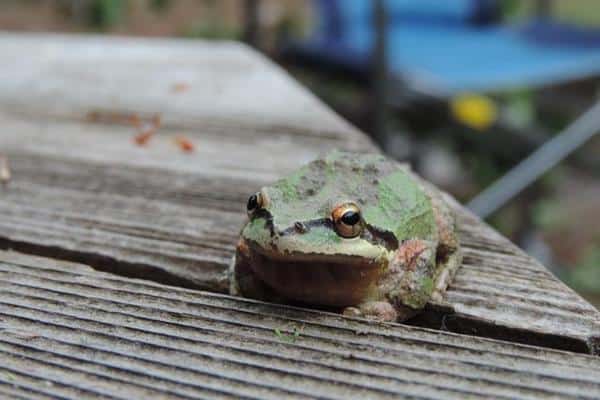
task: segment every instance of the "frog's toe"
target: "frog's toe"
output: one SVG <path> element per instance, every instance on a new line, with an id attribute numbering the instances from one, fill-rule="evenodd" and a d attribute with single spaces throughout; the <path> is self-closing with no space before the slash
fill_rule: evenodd
<path id="1" fill-rule="evenodd" d="M 394 307 L 389 302 L 383 301 L 374 301 L 360 304 L 356 307 L 348 307 L 343 310 L 343 314 L 347 316 L 363 317 L 368 319 L 385 322 L 396 321 L 398 315 Z"/>
<path id="2" fill-rule="evenodd" d="M 363 315 L 360 309 L 356 307 L 345 307 L 347 308 L 343 309 L 342 313 L 344 316 L 355 317 L 360 317 Z"/>

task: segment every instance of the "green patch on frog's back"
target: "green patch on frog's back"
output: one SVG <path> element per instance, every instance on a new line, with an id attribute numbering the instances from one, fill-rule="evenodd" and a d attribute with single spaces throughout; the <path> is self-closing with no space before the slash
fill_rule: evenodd
<path id="1" fill-rule="evenodd" d="M 366 167 L 370 164 L 375 165 L 383 163 L 389 162 L 386 157 L 380 154 L 374 153 L 363 154 L 359 155 L 355 153 L 351 153 L 335 150 L 326 155 L 325 162 L 331 165 L 338 163 L 352 164 L 364 169 Z"/>
<path id="2" fill-rule="evenodd" d="M 360 155 L 335 151 L 323 158 L 310 163 L 265 189 L 270 199 L 269 211 L 273 218 L 273 224 L 276 229 L 283 230 L 293 226 L 296 221 L 302 222 L 319 219 L 328 218 L 333 207 L 340 202 L 349 201 L 355 202 L 362 210 L 365 221 L 376 229 L 393 233 L 401 240 L 407 238 L 419 238 L 430 239 L 435 233 L 435 222 L 430 200 L 413 177 L 397 163 L 377 154 Z"/>
<path id="3" fill-rule="evenodd" d="M 304 166 L 291 174 L 285 178 L 278 180 L 273 186 L 273 188 L 279 190 L 282 200 L 289 202 L 294 202 L 300 199 L 300 194 L 298 190 L 301 184 L 302 179 L 305 177 L 308 170 L 308 166 Z"/>
<path id="4" fill-rule="evenodd" d="M 377 202 L 373 204 L 368 204 L 363 213 L 365 220 L 370 224 L 382 230 L 393 232 L 399 240 L 411 238 L 419 238 L 428 239 L 433 237 L 436 232 L 435 221 L 431 201 L 417 182 L 403 168 L 398 170 L 382 178 L 377 187 Z"/>

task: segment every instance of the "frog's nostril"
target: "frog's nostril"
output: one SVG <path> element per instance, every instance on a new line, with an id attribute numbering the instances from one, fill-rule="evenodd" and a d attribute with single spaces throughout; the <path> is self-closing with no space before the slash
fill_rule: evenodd
<path id="1" fill-rule="evenodd" d="M 304 233 L 308 230 L 307 229 L 306 225 L 301 222 L 298 221 L 294 223 L 294 227 L 296 231 L 296 232 L 300 233 Z"/>

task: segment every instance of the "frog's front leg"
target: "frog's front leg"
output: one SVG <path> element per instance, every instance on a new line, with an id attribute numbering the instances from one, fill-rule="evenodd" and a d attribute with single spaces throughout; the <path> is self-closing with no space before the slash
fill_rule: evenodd
<path id="1" fill-rule="evenodd" d="M 435 245 L 431 242 L 419 239 L 411 239 L 402 243 L 392 258 L 387 272 L 381 280 L 379 286 L 380 290 L 385 296 L 387 300 L 394 308 L 398 315 L 397 321 L 403 321 L 416 315 L 427 303 L 434 288 L 434 280 L 436 260 L 435 261 L 436 250 Z"/>

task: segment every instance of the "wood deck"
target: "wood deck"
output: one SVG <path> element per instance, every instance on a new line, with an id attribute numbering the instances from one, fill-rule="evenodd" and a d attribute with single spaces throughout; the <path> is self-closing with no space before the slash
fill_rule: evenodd
<path id="1" fill-rule="evenodd" d="M 421 398 L 597 398 L 600 394 L 600 358 L 393 324 L 375 324 L 328 314 L 170 287 L 101 273 L 81 265 L 0 252 L 0 358 L 0 394 L 5 389 L 26 397 L 41 395 L 72 397 L 129 399 L 168 396 L 187 398 L 241 397 L 246 398 L 396 398 L 400 395 Z"/>
<path id="2" fill-rule="evenodd" d="M 379 151 L 366 137 L 334 114 L 269 61 L 240 44 L 193 41 L 44 35 L 0 34 L 0 75 L 0 153 L 8 157 L 12 181 L 0 189 L 0 247 L 47 258 L 3 251 L 0 257 L 0 351 L 7 361 L 0 366 L 0 397 L 131 398 L 154 396 L 192 398 L 244 397 L 255 398 L 310 397 L 347 398 L 348 394 L 386 398 L 400 394 L 425 398 L 504 398 L 600 397 L 600 358 L 573 353 L 600 354 L 600 313 L 555 278 L 546 269 L 456 203 L 466 259 L 442 304 L 432 304 L 412 324 L 438 330 L 395 324 L 372 324 L 318 312 L 260 303 L 190 289 L 224 292 L 227 284 L 225 271 L 245 215 L 243 209 L 248 194 L 329 149 Z M 132 118 L 148 120 L 159 114 L 162 126 L 146 147 L 134 145 Z M 172 140 L 183 134 L 195 145 L 194 153 L 183 153 Z M 296 341 L 274 330 L 291 331 L 294 327 L 302 331 Z M 473 337 L 482 336 L 505 340 L 497 341 Z"/>

